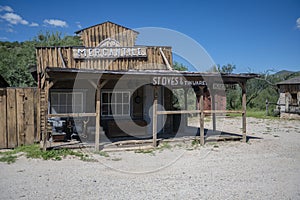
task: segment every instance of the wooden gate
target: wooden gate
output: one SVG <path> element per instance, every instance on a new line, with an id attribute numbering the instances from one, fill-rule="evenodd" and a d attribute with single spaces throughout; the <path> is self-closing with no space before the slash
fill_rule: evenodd
<path id="1" fill-rule="evenodd" d="M 36 142 L 40 141 L 40 130 L 39 99 L 39 90 L 36 88 L 0 88 L 0 148 L 12 148 L 23 145 L 32 144 Z"/>

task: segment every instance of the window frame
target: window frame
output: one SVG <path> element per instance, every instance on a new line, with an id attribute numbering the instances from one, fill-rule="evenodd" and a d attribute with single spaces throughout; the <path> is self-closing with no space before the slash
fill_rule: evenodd
<path id="1" fill-rule="evenodd" d="M 101 93 L 101 116 L 104 117 L 110 118 L 111 117 L 130 117 L 131 115 L 131 92 L 127 90 L 102 90 Z M 114 107 L 115 111 L 119 112 L 118 111 L 118 106 L 121 106 L 122 113 L 121 114 L 115 113 L 113 113 L 112 106 Z M 121 102 L 118 102 L 118 95 L 116 94 L 122 94 L 122 97 Z M 107 101 L 104 101 L 104 94 L 107 94 L 108 97 Z M 127 102 L 124 101 L 124 94 L 127 94 L 127 98 L 128 98 Z M 128 112 L 124 114 L 125 106 L 126 104 L 127 106 L 127 110 Z M 104 106 L 107 106 L 107 109 L 104 109 Z M 112 102 L 112 100 L 114 97 L 114 102 Z"/>
<path id="2" fill-rule="evenodd" d="M 85 113 L 86 109 L 86 90 L 80 89 L 82 90 L 78 90 L 60 89 L 52 89 L 54 90 L 50 90 L 50 92 L 49 99 L 50 97 L 49 106 L 49 110 L 51 114 L 59 114 L 78 113 Z M 82 95 L 81 96 L 81 103 L 79 112 L 75 112 L 76 110 L 77 105 L 74 104 L 76 100 L 75 97 L 78 94 Z M 54 104 L 52 99 L 52 95 L 54 94 L 58 94 L 59 97 L 57 105 L 56 103 Z M 65 95 L 66 97 L 66 103 L 63 105 L 63 104 L 60 100 L 60 95 Z M 71 105 L 67 105 L 70 100 L 67 99 L 69 94 L 70 95 L 71 95 Z M 65 112 L 61 112 L 63 106 L 65 107 Z M 71 112 L 68 112 L 68 107 L 72 108 L 71 109 Z M 58 107 L 55 109 L 53 108 Z M 59 113 L 58 111 L 59 109 Z"/>

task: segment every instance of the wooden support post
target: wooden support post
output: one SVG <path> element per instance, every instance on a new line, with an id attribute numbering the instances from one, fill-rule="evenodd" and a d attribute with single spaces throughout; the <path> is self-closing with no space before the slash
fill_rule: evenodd
<path id="1" fill-rule="evenodd" d="M 154 86 L 154 90 L 153 93 L 154 91 L 153 98 L 154 96 L 153 103 L 153 114 L 152 118 L 153 118 L 152 124 L 153 128 L 152 126 L 153 138 L 153 146 L 156 147 L 157 145 L 157 100 L 158 96 L 157 91 L 157 86 Z"/>
<path id="2" fill-rule="evenodd" d="M 205 87 L 200 86 L 199 89 L 200 87 L 200 95 L 199 108 L 201 112 L 200 113 L 200 145 L 204 145 L 205 141 L 204 140 L 204 90 L 203 92 L 204 88 Z"/>
<path id="3" fill-rule="evenodd" d="M 211 99 L 212 111 L 213 111 L 212 116 L 213 130 L 214 133 L 216 130 L 216 113 L 214 111 L 216 110 L 215 105 L 215 94 L 213 91 L 211 95 Z"/>
<path id="4" fill-rule="evenodd" d="M 188 91 L 189 88 L 184 88 L 184 101 L 185 105 L 184 103 L 184 109 L 187 110 L 188 110 L 188 105 L 187 101 L 188 101 L 187 97 Z M 188 125 L 188 114 L 183 114 L 184 118 L 184 127 L 185 129 Z"/>
<path id="5" fill-rule="evenodd" d="M 96 95 L 96 123 L 95 140 L 95 151 L 99 151 L 100 141 L 100 91 L 101 93 L 100 88 L 100 86 L 97 86 Z"/>
<path id="6" fill-rule="evenodd" d="M 45 91 L 44 104 L 42 105 L 43 107 L 44 117 L 45 118 L 41 120 L 44 120 L 44 124 L 45 126 L 42 134 L 43 150 L 45 151 L 47 149 L 48 133 L 48 107 L 49 95 L 49 91 L 50 89 L 49 84 L 47 80 L 45 80 L 45 84 L 44 91 Z"/>
<path id="7" fill-rule="evenodd" d="M 243 133 L 242 140 L 244 142 L 246 142 L 246 84 L 244 81 L 241 85 L 242 89 L 242 108 L 243 112 L 242 117 L 242 129 Z"/>

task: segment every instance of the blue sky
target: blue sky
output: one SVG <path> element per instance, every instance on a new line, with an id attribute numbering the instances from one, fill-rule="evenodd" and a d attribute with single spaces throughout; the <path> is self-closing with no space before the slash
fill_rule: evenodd
<path id="1" fill-rule="evenodd" d="M 68 35 L 73 35 L 77 30 L 107 21 L 111 21 L 130 28 L 151 27 L 161 27 L 171 29 L 185 34 L 201 44 L 217 64 L 223 65 L 229 63 L 237 65 L 236 72 L 263 72 L 269 69 L 299 71 L 300 67 L 300 0 L 228 0 L 224 1 L 218 0 L 201 0 L 171 1 L 167 0 L 137 1 L 99 1 L 95 0 L 81 1 L 62 1 L 54 0 L 48 1 L 26 0 L 0 0 L 0 41 L 19 41 L 30 40 L 40 32 L 45 30 L 58 31 Z"/>

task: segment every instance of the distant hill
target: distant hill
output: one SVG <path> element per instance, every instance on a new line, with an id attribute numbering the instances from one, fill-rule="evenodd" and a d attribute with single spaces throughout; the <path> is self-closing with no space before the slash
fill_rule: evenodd
<path id="1" fill-rule="evenodd" d="M 282 70 L 277 72 L 273 75 L 275 75 L 279 76 L 284 75 L 288 75 L 296 72 L 286 70 Z"/>
<path id="2" fill-rule="evenodd" d="M 282 70 L 272 75 L 276 81 L 274 82 L 278 82 L 290 79 L 291 78 L 298 76 L 300 76 L 300 71 L 295 71 L 297 72 L 285 70 Z"/>

